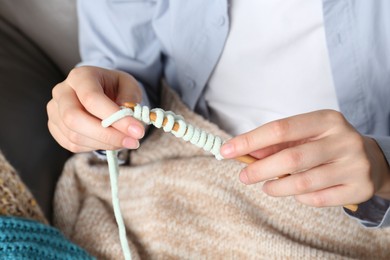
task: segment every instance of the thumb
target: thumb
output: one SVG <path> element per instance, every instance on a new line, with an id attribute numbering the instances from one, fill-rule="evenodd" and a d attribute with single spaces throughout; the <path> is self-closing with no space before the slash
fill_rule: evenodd
<path id="1" fill-rule="evenodd" d="M 136 79 L 130 75 L 124 72 L 120 72 L 118 76 L 118 84 L 117 95 L 115 99 L 115 102 L 119 105 L 121 105 L 126 102 L 140 103 L 142 100 L 142 91 L 140 85 Z"/>

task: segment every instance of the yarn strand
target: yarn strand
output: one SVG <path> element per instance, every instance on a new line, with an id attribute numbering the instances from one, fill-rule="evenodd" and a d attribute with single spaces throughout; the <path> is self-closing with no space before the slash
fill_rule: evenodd
<path id="1" fill-rule="evenodd" d="M 189 142 L 205 150 L 210 152 L 219 160 L 223 159 L 220 153 L 220 148 L 222 144 L 222 139 L 193 126 L 191 124 L 187 124 L 181 116 L 177 115 L 170 111 L 164 111 L 163 109 L 157 108 L 151 110 L 146 106 L 142 106 L 136 103 L 133 109 L 123 106 L 122 105 L 121 109 L 102 121 L 101 123 L 103 127 L 107 128 L 117 121 L 127 116 L 131 116 L 139 120 L 148 125 L 152 124 L 158 128 L 162 128 L 166 132 L 170 132 L 177 137 Z M 121 212 L 118 191 L 118 186 L 119 166 L 117 157 L 118 151 L 107 150 L 106 153 L 109 171 L 111 188 L 113 209 L 118 228 L 120 241 L 125 260 L 131 260 L 131 254 L 126 234 L 126 230 Z M 150 119 L 150 114 L 152 113 L 156 115 L 155 121 Z M 174 127 L 176 124 L 178 127 Z"/>
<path id="2" fill-rule="evenodd" d="M 156 128 L 161 128 L 166 132 L 170 132 L 175 136 L 191 143 L 210 152 L 219 160 L 223 159 L 220 153 L 220 149 L 222 144 L 222 139 L 219 137 L 195 127 L 190 124 L 187 124 L 181 116 L 177 115 L 170 111 L 164 111 L 163 109 L 157 108 L 151 110 L 146 106 L 142 106 L 136 103 L 133 109 L 128 107 L 122 106 L 120 110 L 116 112 L 101 122 L 102 126 L 106 128 L 110 126 L 117 121 L 127 116 L 131 116 L 139 120 L 148 125 L 153 124 Z M 117 151 L 106 150 L 106 152 L 109 171 L 112 197 L 112 201 L 114 213 L 118 227 L 120 241 L 123 253 L 126 260 L 131 260 L 131 254 L 126 234 L 126 230 L 120 208 L 118 192 L 118 184 L 119 168 L 117 156 Z M 152 112 L 156 116 L 155 120 L 151 120 L 150 116 Z M 175 125 L 179 127 L 174 128 Z"/>
<path id="3" fill-rule="evenodd" d="M 126 231 L 122 215 L 120 210 L 120 206 L 118 190 L 118 183 L 119 169 L 117 155 L 117 151 L 106 150 L 106 152 L 108 165 L 109 169 L 110 181 L 111 187 L 112 199 L 114 214 L 117 223 L 120 240 L 121 245 L 125 260 L 131 260 L 131 254 L 126 234 Z"/>

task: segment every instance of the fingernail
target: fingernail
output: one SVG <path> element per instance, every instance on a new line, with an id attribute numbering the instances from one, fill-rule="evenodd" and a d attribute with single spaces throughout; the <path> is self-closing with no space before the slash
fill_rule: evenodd
<path id="1" fill-rule="evenodd" d="M 138 140 L 136 140 L 132 138 L 128 137 L 129 138 L 125 138 L 122 143 L 123 147 L 130 149 L 135 149 L 139 148 L 140 145 Z"/>
<path id="2" fill-rule="evenodd" d="M 143 137 L 144 135 L 144 129 L 138 125 L 131 125 L 128 127 L 128 131 L 134 138 L 138 138 L 139 139 Z"/>
<path id="3" fill-rule="evenodd" d="M 239 177 L 241 182 L 245 184 L 249 184 L 249 180 L 248 177 L 247 172 L 246 170 L 242 170 Z"/>
<path id="4" fill-rule="evenodd" d="M 221 148 L 221 155 L 224 157 L 228 157 L 233 154 L 234 150 L 234 146 L 232 144 L 228 143 L 224 144 Z"/>

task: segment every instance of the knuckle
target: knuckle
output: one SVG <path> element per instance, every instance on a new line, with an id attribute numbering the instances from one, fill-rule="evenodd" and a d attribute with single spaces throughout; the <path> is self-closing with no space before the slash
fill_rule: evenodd
<path id="1" fill-rule="evenodd" d="M 67 79 L 66 77 L 65 81 L 69 84 L 71 84 L 76 80 L 81 77 L 81 74 L 83 74 L 82 68 L 78 67 L 74 68 L 68 73 Z"/>
<path id="2" fill-rule="evenodd" d="M 252 169 L 249 167 L 247 167 L 246 172 L 247 172 L 247 176 L 249 183 L 255 183 L 259 181 L 259 177 L 260 177 L 257 171 Z"/>
<path id="3" fill-rule="evenodd" d="M 54 108 L 54 104 L 53 102 L 55 101 L 51 100 L 46 104 L 46 111 L 49 117 L 51 113 L 54 109 L 53 106 Z"/>
<path id="4" fill-rule="evenodd" d="M 311 206 L 317 207 L 318 208 L 327 206 L 327 199 L 324 194 L 319 193 L 316 193 L 312 194 L 311 202 Z"/>
<path id="5" fill-rule="evenodd" d="M 64 111 L 63 110 L 62 116 L 62 120 L 65 126 L 70 129 L 76 129 L 78 124 L 77 113 L 74 108 L 69 108 Z"/>
<path id="6" fill-rule="evenodd" d="M 254 136 L 249 134 L 250 135 L 244 135 L 241 140 L 240 145 L 243 150 L 249 149 L 253 145 L 255 141 Z"/>
<path id="7" fill-rule="evenodd" d="M 359 193 L 360 195 L 360 200 L 363 202 L 368 200 L 372 198 L 375 194 L 375 189 L 373 184 L 371 185 L 366 185 L 366 186 L 364 190 L 360 189 L 356 191 L 358 195 Z"/>
<path id="8" fill-rule="evenodd" d="M 353 147 L 352 148 L 356 150 L 356 151 L 360 151 L 365 150 L 365 145 L 363 137 L 358 133 L 356 132 L 354 132 L 349 134 L 349 145 Z"/>
<path id="9" fill-rule="evenodd" d="M 73 153 L 79 153 L 84 151 L 81 147 L 74 143 L 70 142 L 70 144 L 69 142 L 66 148 L 67 149 Z"/>
<path id="10" fill-rule="evenodd" d="M 82 138 L 78 133 L 74 132 L 70 132 L 68 135 L 68 139 L 71 143 L 75 144 L 79 144 Z"/>
<path id="11" fill-rule="evenodd" d="M 74 78 L 80 77 L 80 76 L 84 75 L 84 74 L 86 71 L 86 67 L 80 66 L 82 67 L 76 67 L 72 69 L 69 73 L 67 78 L 69 79 Z"/>
<path id="12" fill-rule="evenodd" d="M 370 184 L 372 185 L 368 185 L 368 186 L 365 190 L 364 188 L 363 200 L 366 201 L 373 197 L 375 194 L 375 188 L 373 183 Z"/>
<path id="13" fill-rule="evenodd" d="M 263 190 L 267 195 L 272 196 L 278 196 L 279 192 L 279 189 L 276 188 L 276 186 L 273 181 L 266 181 L 263 185 Z"/>
<path id="14" fill-rule="evenodd" d="M 323 116 L 324 120 L 325 120 L 334 124 L 344 123 L 346 120 L 342 113 L 339 112 L 335 110 L 327 109 L 325 110 L 323 110 Z"/>
<path id="15" fill-rule="evenodd" d="M 295 189 L 297 192 L 297 194 L 301 194 L 306 192 L 309 191 L 313 184 L 312 178 L 308 175 L 310 174 L 300 173 L 299 176 L 300 177 L 296 179 L 294 185 Z"/>
<path id="16" fill-rule="evenodd" d="M 94 78 L 95 78 L 99 75 L 98 71 L 99 71 L 96 67 L 86 66 L 81 66 L 72 69 L 65 80 L 66 83 L 73 86 L 76 86 L 85 82 L 85 79 Z"/>
<path id="17" fill-rule="evenodd" d="M 90 91 L 83 93 L 80 99 L 85 107 L 95 107 L 96 105 L 96 100 L 98 100 L 98 98 L 99 92 L 98 94 L 96 90 L 92 91 Z M 80 94 L 81 96 L 81 93 Z"/>
<path id="18" fill-rule="evenodd" d="M 70 129 L 73 129 L 76 124 L 77 126 L 76 118 L 74 114 L 74 113 L 73 109 L 66 109 L 62 114 L 62 121 L 63 121 L 65 126 Z"/>
<path id="19" fill-rule="evenodd" d="M 60 83 L 56 85 L 52 88 L 51 93 L 53 98 L 56 99 L 60 97 L 59 93 L 59 89 L 61 85 L 61 83 Z"/>
<path id="20" fill-rule="evenodd" d="M 82 104 L 86 107 L 90 107 L 94 105 L 93 104 L 95 99 L 95 93 L 93 92 L 86 92 L 85 94 L 84 92 L 80 99 L 81 102 L 82 100 Z"/>
<path id="21" fill-rule="evenodd" d="M 288 120 L 277 120 L 271 123 L 272 132 L 277 140 L 277 141 L 282 142 L 283 142 L 286 140 L 286 136 L 289 131 L 290 126 Z"/>
<path id="22" fill-rule="evenodd" d="M 286 151 L 286 157 L 285 162 L 287 165 L 291 170 L 292 171 L 299 169 L 299 166 L 302 165 L 303 161 L 304 161 L 304 157 L 303 153 L 297 150 L 293 150 L 291 149 Z"/>

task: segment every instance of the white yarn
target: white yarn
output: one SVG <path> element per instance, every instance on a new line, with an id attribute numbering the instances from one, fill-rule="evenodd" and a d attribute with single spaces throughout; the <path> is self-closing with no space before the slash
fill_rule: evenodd
<path id="1" fill-rule="evenodd" d="M 107 150 L 106 152 L 109 169 L 111 189 L 113 208 L 115 218 L 117 223 L 120 240 L 121 245 L 125 260 L 130 260 L 132 259 L 130 250 L 126 234 L 126 230 L 123 219 L 120 209 L 118 185 L 119 166 L 117 158 L 117 151 L 113 151 Z"/>
<path id="2" fill-rule="evenodd" d="M 177 137 L 190 142 L 203 149 L 210 152 L 219 160 L 223 159 L 220 153 L 220 148 L 222 144 L 221 138 L 213 135 L 186 123 L 182 116 L 176 114 L 170 111 L 164 111 L 163 109 L 157 108 L 150 110 L 147 106 L 135 105 L 134 110 L 124 107 L 101 122 L 103 127 L 108 127 L 117 121 L 127 116 L 131 116 L 147 124 L 152 124 L 158 128 L 162 127 L 165 132 L 170 132 Z M 131 260 L 131 254 L 126 234 L 126 230 L 120 208 L 118 190 L 118 181 L 119 169 L 117 157 L 117 151 L 113 151 L 107 150 L 106 152 L 109 169 L 112 196 L 112 200 L 114 213 L 118 227 L 119 235 L 123 253 L 126 260 Z M 156 115 L 156 121 L 150 121 L 150 112 L 154 112 Z M 176 132 L 173 128 L 175 123 L 176 123 L 180 126 Z M 167 118 L 167 123 L 163 126 L 164 118 Z"/>

